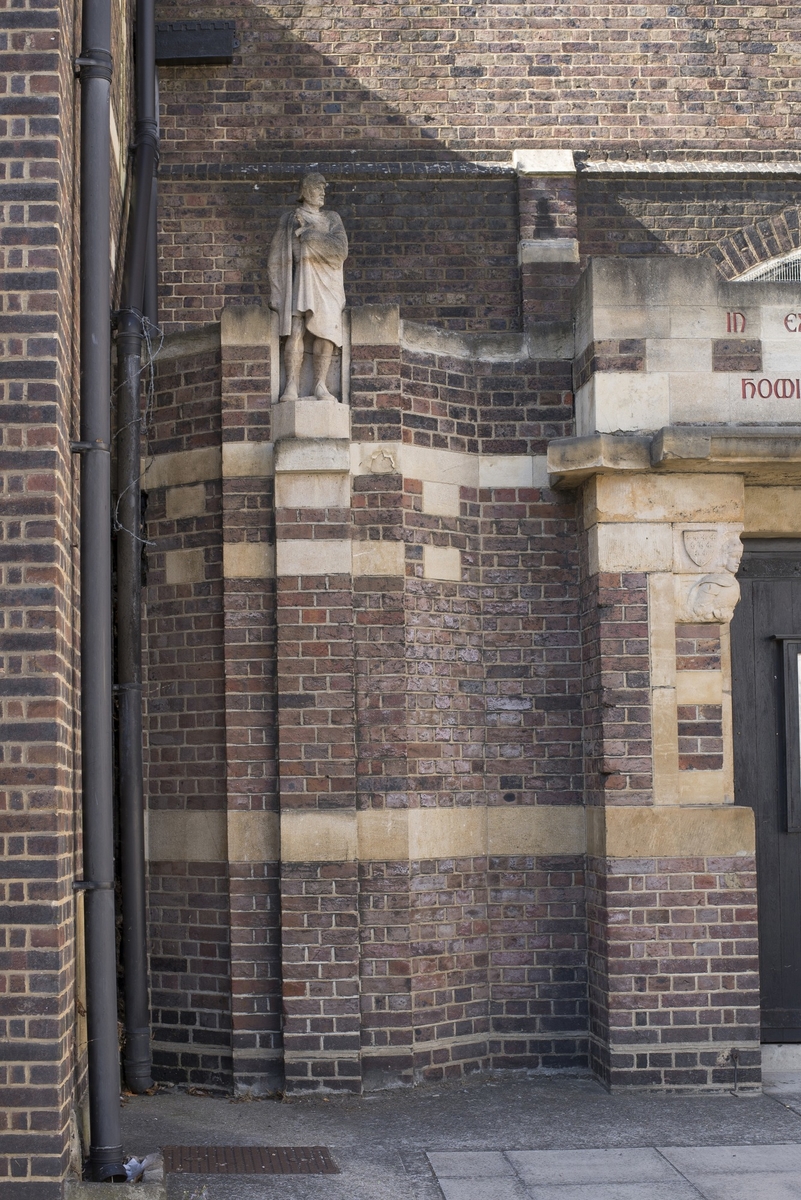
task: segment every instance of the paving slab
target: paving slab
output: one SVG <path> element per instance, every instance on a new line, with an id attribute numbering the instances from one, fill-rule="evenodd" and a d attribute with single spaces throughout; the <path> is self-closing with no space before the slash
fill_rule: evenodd
<path id="1" fill-rule="evenodd" d="M 547 1184 L 576 1184 L 644 1182 L 680 1182 L 680 1176 L 663 1156 L 652 1148 L 630 1149 L 613 1149 L 538 1151 L 511 1151 L 508 1155 L 509 1161 L 527 1186 L 543 1186 Z"/>
<path id="2" fill-rule="evenodd" d="M 633 1182 L 629 1183 L 590 1183 L 579 1185 L 562 1185 L 539 1187 L 534 1187 L 527 1192 L 527 1200 L 700 1200 L 701 1195 L 696 1188 L 679 1178 L 676 1182 L 658 1183 Z"/>

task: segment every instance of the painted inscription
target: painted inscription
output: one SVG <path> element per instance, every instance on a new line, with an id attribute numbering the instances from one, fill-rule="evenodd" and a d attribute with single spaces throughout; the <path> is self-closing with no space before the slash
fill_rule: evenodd
<path id="1" fill-rule="evenodd" d="M 745 314 L 739 311 L 730 311 L 726 313 L 726 323 L 727 333 L 743 333 L 746 328 L 746 318 Z"/>
<path id="2" fill-rule="evenodd" d="M 777 399 L 801 399 L 801 383 L 800 379 L 784 378 L 773 380 L 765 378 L 757 380 L 741 378 L 741 399 L 752 399 L 756 397 L 767 399 L 773 397 Z"/>

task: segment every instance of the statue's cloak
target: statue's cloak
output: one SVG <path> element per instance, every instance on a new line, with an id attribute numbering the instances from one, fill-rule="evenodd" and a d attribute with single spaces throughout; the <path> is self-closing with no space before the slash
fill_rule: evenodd
<path id="1" fill-rule="evenodd" d="M 348 253 L 347 237 L 341 218 L 336 212 L 323 210 L 318 214 L 320 228 L 313 227 L 299 242 L 299 257 L 295 264 L 296 276 L 293 290 L 293 247 L 296 208 L 282 213 L 270 247 L 268 266 L 271 294 L 271 305 L 279 314 L 281 337 L 290 335 L 293 312 L 304 316 L 307 330 L 315 336 L 326 339 L 342 347 L 342 314 L 345 304 L 343 265 Z"/>

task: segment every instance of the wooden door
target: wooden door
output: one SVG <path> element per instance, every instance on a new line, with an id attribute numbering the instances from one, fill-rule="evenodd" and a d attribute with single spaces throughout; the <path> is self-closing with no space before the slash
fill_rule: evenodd
<path id="1" fill-rule="evenodd" d="M 798 667 L 801 660 L 801 540 L 747 540 L 739 577 L 742 595 L 731 624 L 735 790 L 736 803 L 753 807 L 756 819 L 762 1027 L 763 1042 L 801 1042 L 801 788 L 801 722 Z"/>

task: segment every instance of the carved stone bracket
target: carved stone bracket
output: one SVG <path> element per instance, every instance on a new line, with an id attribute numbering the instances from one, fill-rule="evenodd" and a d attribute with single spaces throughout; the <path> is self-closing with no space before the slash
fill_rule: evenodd
<path id="1" fill-rule="evenodd" d="M 726 525 L 674 527 L 674 577 L 676 620 L 681 623 L 729 623 L 740 596 L 740 589 L 736 577 L 743 551 L 740 538 L 741 526 Z"/>

